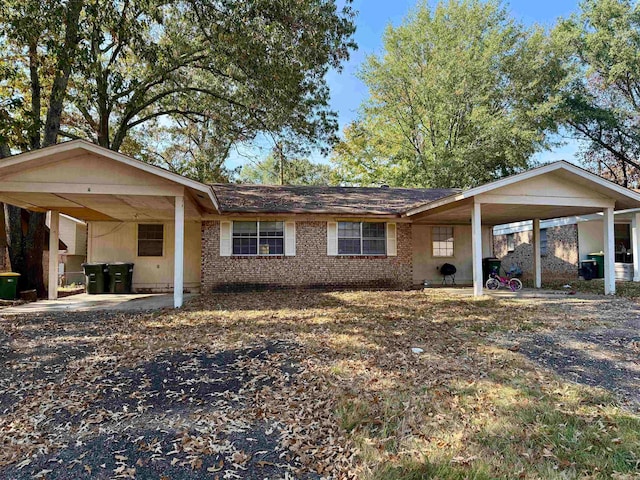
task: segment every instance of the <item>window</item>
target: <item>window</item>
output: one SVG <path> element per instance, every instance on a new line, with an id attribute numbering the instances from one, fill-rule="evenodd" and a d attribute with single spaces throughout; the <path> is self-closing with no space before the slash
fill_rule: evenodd
<path id="1" fill-rule="evenodd" d="M 164 226 L 161 224 L 138 224 L 138 256 L 143 257 L 159 257 L 163 256 L 164 230 Z"/>
<path id="2" fill-rule="evenodd" d="M 454 244 L 453 227 L 433 227 L 432 232 L 432 252 L 434 257 L 454 257 Z"/>
<path id="3" fill-rule="evenodd" d="M 515 251 L 515 237 L 514 233 L 510 233 L 506 235 L 507 245 L 507 252 L 511 252 Z"/>
<path id="4" fill-rule="evenodd" d="M 547 229 L 541 229 L 540 232 L 540 251 L 541 256 L 546 256 L 547 254 L 547 243 L 548 245 L 547 238 Z"/>
<path id="5" fill-rule="evenodd" d="M 284 255 L 284 222 L 278 221 L 257 222 L 241 221 L 233 221 L 233 255 Z"/>
<path id="6" fill-rule="evenodd" d="M 338 222 L 338 255 L 386 255 L 386 236 L 385 223 L 357 222 Z"/>

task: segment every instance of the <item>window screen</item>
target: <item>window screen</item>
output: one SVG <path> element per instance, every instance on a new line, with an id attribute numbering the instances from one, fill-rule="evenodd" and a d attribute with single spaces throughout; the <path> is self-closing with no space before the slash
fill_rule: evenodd
<path id="1" fill-rule="evenodd" d="M 338 255 L 384 255 L 386 252 L 386 232 L 384 223 L 362 222 L 338 222 Z"/>
<path id="2" fill-rule="evenodd" d="M 547 237 L 547 229 L 541 229 L 540 232 L 540 248 L 541 256 L 543 256 L 547 255 L 547 248 L 548 244 Z"/>
<path id="3" fill-rule="evenodd" d="M 279 221 L 269 222 L 253 222 L 233 221 L 233 255 L 284 255 L 284 222 Z"/>
<path id="4" fill-rule="evenodd" d="M 454 257 L 454 246 L 453 227 L 433 227 L 432 232 L 432 252 L 434 257 Z"/>
<path id="5" fill-rule="evenodd" d="M 163 254 L 164 226 L 161 224 L 138 224 L 138 256 L 161 257 Z"/>

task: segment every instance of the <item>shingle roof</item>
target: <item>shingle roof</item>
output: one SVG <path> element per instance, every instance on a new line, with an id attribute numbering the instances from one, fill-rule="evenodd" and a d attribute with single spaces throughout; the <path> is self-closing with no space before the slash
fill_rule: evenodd
<path id="1" fill-rule="evenodd" d="M 214 184 L 212 186 L 219 201 L 221 213 L 314 213 L 369 215 L 400 215 L 412 207 L 427 203 L 458 192 L 458 189 L 426 189 L 371 187 L 288 186 L 243 185 L 237 184 Z"/>

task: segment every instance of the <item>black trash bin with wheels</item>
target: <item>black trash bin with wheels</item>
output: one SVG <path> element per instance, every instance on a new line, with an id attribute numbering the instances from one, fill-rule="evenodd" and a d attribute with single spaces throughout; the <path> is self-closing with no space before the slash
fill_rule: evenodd
<path id="1" fill-rule="evenodd" d="M 580 263 L 579 275 L 585 280 L 590 280 L 594 278 L 600 278 L 598 270 L 599 266 L 596 260 L 591 259 L 589 260 L 585 260 Z"/>
<path id="2" fill-rule="evenodd" d="M 108 293 L 107 284 L 107 265 L 103 263 L 83 263 L 82 265 L 86 279 L 86 290 L 88 294 L 97 294 Z"/>
<path id="3" fill-rule="evenodd" d="M 488 280 L 491 273 L 494 272 L 498 274 L 500 273 L 501 264 L 501 260 L 497 258 L 492 257 L 488 257 L 483 259 L 483 284 Z"/>
<path id="4" fill-rule="evenodd" d="M 126 262 L 117 262 L 108 264 L 109 282 L 109 293 L 132 293 L 132 280 L 134 263 Z"/>

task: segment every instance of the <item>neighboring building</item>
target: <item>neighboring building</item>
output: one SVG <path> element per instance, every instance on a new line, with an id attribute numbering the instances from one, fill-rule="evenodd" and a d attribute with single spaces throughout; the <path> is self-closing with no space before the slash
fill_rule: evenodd
<path id="1" fill-rule="evenodd" d="M 183 291 L 202 291 L 258 285 L 295 287 L 324 285 L 409 287 L 426 282 L 441 283 L 439 268 L 447 262 L 457 268 L 456 283 L 473 283 L 475 296 L 483 294 L 482 259 L 493 254 L 493 226 L 533 219 L 538 239 L 540 220 L 603 213 L 605 265 L 605 293 L 614 294 L 614 210 L 640 208 L 640 195 L 570 164 L 560 161 L 465 191 L 418 189 L 337 187 L 280 187 L 236 185 L 206 185 L 84 141 L 72 141 L 0 160 L 0 201 L 23 207 L 51 211 L 51 251 L 57 253 L 62 214 L 83 220 L 88 225 L 87 254 L 88 262 L 134 262 L 133 287 L 136 292 L 174 291 L 174 305 L 181 306 Z M 543 273 L 541 252 L 537 247 L 533 256 L 533 284 L 540 286 Z M 49 275 L 50 298 L 56 298 L 57 275 Z M 553 236 L 547 232 L 547 252 Z M 57 268 L 57 256 L 48 263 Z"/>
<path id="2" fill-rule="evenodd" d="M 79 284 L 83 284 L 85 280 L 82 265 L 87 259 L 87 225 L 84 221 L 76 219 L 67 215 L 61 214 L 59 217 L 59 236 L 61 241 L 65 244 L 66 248 L 59 251 L 59 264 L 58 268 L 61 285 Z M 47 228 L 50 224 L 50 214 L 47 217 Z"/>
<path id="3" fill-rule="evenodd" d="M 546 220 L 541 222 L 541 249 L 543 274 L 547 278 L 571 280 L 577 277 L 580 262 L 588 259 L 590 254 L 604 253 L 603 217 L 599 214 Z M 501 260 L 506 271 L 512 266 L 516 266 L 523 270 L 523 278 L 531 278 L 533 265 L 533 227 L 530 221 L 494 226 L 494 255 Z M 632 223 L 636 210 L 615 212 L 614 235 L 616 280 L 632 280 L 634 276 L 634 264 L 632 230 Z"/>

